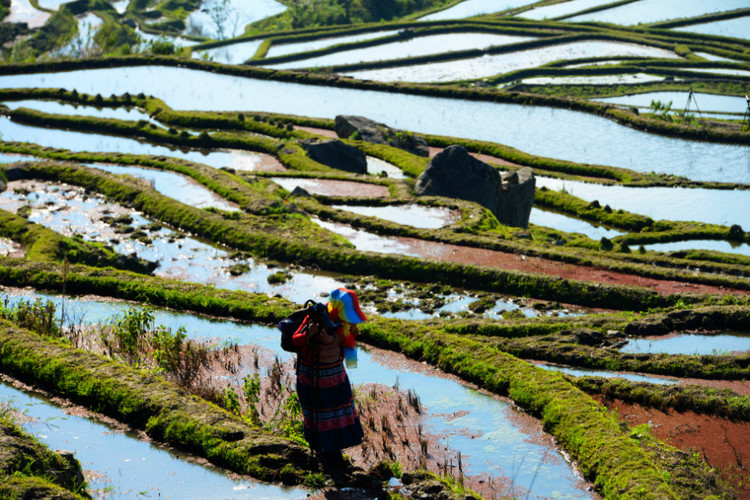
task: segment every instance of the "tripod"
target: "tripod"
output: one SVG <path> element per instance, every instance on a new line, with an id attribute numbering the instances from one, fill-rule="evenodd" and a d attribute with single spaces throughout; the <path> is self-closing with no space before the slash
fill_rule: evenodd
<path id="1" fill-rule="evenodd" d="M 684 112 L 684 116 L 687 116 L 690 108 L 691 100 L 694 104 L 696 110 L 701 117 L 702 119 L 702 114 L 698 106 L 698 104 L 693 91 L 692 86 L 689 90 L 689 93 L 687 101 L 685 107 Z"/>

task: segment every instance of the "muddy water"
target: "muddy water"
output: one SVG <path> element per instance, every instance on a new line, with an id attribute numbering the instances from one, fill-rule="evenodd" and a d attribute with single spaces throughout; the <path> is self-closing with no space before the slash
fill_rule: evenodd
<path id="1" fill-rule="evenodd" d="M 592 498 L 584 483 L 578 479 L 574 470 L 544 432 L 537 421 L 517 412 L 509 402 L 476 390 L 453 378 L 449 378 L 439 371 L 409 360 L 395 353 L 377 350 L 370 353 L 365 345 L 359 349 L 357 368 L 348 371 L 352 385 L 375 383 L 387 386 L 398 386 L 401 391 L 413 390 L 418 394 L 427 416 L 425 424 L 427 432 L 440 436 L 441 442 L 453 457 L 460 450 L 465 476 L 493 477 L 497 484 L 508 485 L 508 478 L 516 488 L 512 491 L 499 491 L 498 494 L 514 494 L 522 498 L 528 491 L 531 498 Z M 156 323 L 175 329 L 185 325 L 187 337 L 206 339 L 207 333 L 218 341 L 235 340 L 245 345 L 252 344 L 274 352 L 282 361 L 291 359 L 291 354 L 280 350 L 278 331 L 274 328 L 206 318 L 182 313 L 156 310 Z M 68 298 L 66 308 L 73 310 L 80 307 L 79 315 L 90 321 L 104 319 L 115 310 L 121 310 L 126 306 L 116 302 L 96 300 L 80 300 Z M 9 289 L 11 303 L 20 299 L 19 294 L 26 293 L 26 299 L 39 296 L 51 299 L 59 304 L 61 298 Z"/>
<path id="2" fill-rule="evenodd" d="M 153 66 L 89 70 L 44 74 L 0 76 L 0 88 L 34 87 L 62 87 L 88 93 L 105 95 L 143 92 L 157 96 L 174 109 L 188 109 L 248 111 L 263 111 L 332 118 L 338 114 L 358 114 L 405 130 L 498 142 L 537 155 L 580 162 L 624 167 L 646 172 L 656 171 L 682 175 L 695 180 L 750 182 L 750 148 L 738 146 L 689 141 L 652 135 L 621 126 L 603 118 L 561 109 L 448 99 L 383 92 L 355 90 L 258 80 L 185 69 Z M 487 127 L 486 123 L 513 123 L 514 127 Z M 68 140 L 68 147 L 76 142 Z"/>
<path id="3" fill-rule="evenodd" d="M 200 464 L 187 456 L 142 440 L 138 436 L 105 419 L 100 419 L 79 408 L 62 406 L 58 400 L 54 402 L 44 395 L 28 390 L 22 390 L 0 381 L 0 409 L 11 409 L 17 415 L 14 419 L 24 430 L 52 449 L 72 451 L 81 464 L 88 484 L 87 490 L 95 499 L 172 498 L 203 500 L 209 499 L 243 498 L 264 499 L 303 499 L 309 494 L 305 490 L 258 483 L 250 479 L 243 479 L 211 466 Z"/>
<path id="4" fill-rule="evenodd" d="M 272 180 L 290 192 L 299 187 L 311 194 L 329 196 L 354 196 L 364 198 L 380 198 L 389 196 L 389 192 L 387 187 L 378 185 L 351 181 L 286 177 L 273 177 Z"/>
<path id="5" fill-rule="evenodd" d="M 226 150 L 208 151 L 161 146 L 140 142 L 134 139 L 89 133 L 35 127 L 19 124 L 2 117 L 0 121 L 0 132 L 4 141 L 30 142 L 47 147 L 76 151 L 107 152 L 164 156 L 179 158 L 208 165 L 215 168 L 228 167 L 240 170 L 254 170 L 266 161 L 267 155 L 239 150 Z"/>
<path id="6" fill-rule="evenodd" d="M 630 339 L 626 345 L 620 349 L 624 352 L 634 352 L 677 354 L 697 355 L 726 354 L 737 352 L 750 352 L 750 332 L 730 332 L 720 334 L 707 335 L 694 333 L 680 333 L 662 337 L 653 337 Z"/>

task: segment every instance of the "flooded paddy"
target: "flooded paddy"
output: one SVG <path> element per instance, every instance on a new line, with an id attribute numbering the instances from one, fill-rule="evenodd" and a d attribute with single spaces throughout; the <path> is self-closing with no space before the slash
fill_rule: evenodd
<path id="1" fill-rule="evenodd" d="M 481 33 L 451 33 L 447 34 L 421 36 L 401 41 L 388 43 L 364 48 L 349 50 L 298 61 L 269 65 L 275 69 L 294 69 L 306 67 L 316 67 L 341 65 L 438 54 L 446 52 L 485 48 L 521 42 L 534 39 L 533 37 L 515 36 Z"/>
<path id="2" fill-rule="evenodd" d="M 671 252 L 695 249 L 708 250 L 727 253 L 731 253 L 741 255 L 750 256 L 750 245 L 744 243 L 740 243 L 718 240 L 687 240 L 683 241 L 678 241 L 643 245 L 646 250 L 664 252 Z"/>
<path id="3" fill-rule="evenodd" d="M 456 5 L 438 12 L 419 18 L 420 21 L 433 21 L 453 19 L 458 19 L 493 13 L 534 3 L 534 0 L 464 0 Z"/>
<path id="4" fill-rule="evenodd" d="M 624 372 L 615 372 L 603 370 L 597 370 L 581 368 L 577 368 L 563 365 L 539 362 L 533 362 L 534 365 L 547 370 L 559 372 L 577 377 L 592 377 L 615 378 L 620 378 L 634 382 L 646 382 L 661 385 L 671 385 L 679 383 L 679 379 L 655 376 Z"/>
<path id="5" fill-rule="evenodd" d="M 605 98 L 596 98 L 597 101 L 626 106 L 634 106 L 649 109 L 652 101 L 659 101 L 666 104 L 671 102 L 673 111 L 689 109 L 689 112 L 699 117 L 698 110 L 702 113 L 735 113 L 742 114 L 747 108 L 747 103 L 744 97 L 698 93 L 693 93 L 693 98 L 689 99 L 689 92 L 674 91 L 670 92 L 650 92 Z"/>
<path id="6" fill-rule="evenodd" d="M 90 12 L 82 16 L 76 17 L 77 25 L 77 33 L 68 43 L 56 49 L 53 54 L 53 57 L 85 57 L 93 55 L 94 40 L 94 36 L 103 23 L 102 19 L 95 14 Z"/>
<path id="7" fill-rule="evenodd" d="M 57 114 L 81 116 L 90 116 L 98 118 L 110 118 L 133 121 L 144 120 L 148 121 L 157 125 L 162 126 L 158 121 L 152 119 L 148 114 L 137 108 L 133 108 L 121 106 L 116 108 L 108 107 L 97 107 L 90 105 L 86 105 L 48 100 L 19 100 L 17 101 L 5 101 L 2 104 L 13 110 L 20 108 L 26 108 L 52 114 Z"/>
<path id="8" fill-rule="evenodd" d="M 418 395 L 423 408 L 425 432 L 437 437 L 438 445 L 431 453 L 451 456 L 455 464 L 457 452 L 461 452 L 464 473 L 469 487 L 494 488 L 493 494 L 548 498 L 557 496 L 574 499 L 596 498 L 556 447 L 550 436 L 544 433 L 538 421 L 520 412 L 506 400 L 486 393 L 430 367 L 407 359 L 398 354 L 360 345 L 357 368 L 346 371 L 355 388 L 368 384 L 375 384 L 404 392 L 413 391 Z M 277 328 L 207 318 L 178 312 L 155 310 L 156 323 L 175 329 L 184 325 L 189 338 L 206 340 L 206 331 L 216 340 L 234 340 L 246 345 L 255 345 L 288 362 L 292 355 L 280 350 Z M 89 321 L 113 313 L 112 301 L 68 299 L 65 308 L 82 308 L 77 314 Z M 24 292 L 9 290 L 10 301 L 18 301 Z M 35 295 L 48 298 L 60 304 L 60 296 Z M 536 477 L 550 477 L 540 482 Z M 122 304 L 113 307 L 122 311 Z"/>
<path id="9" fill-rule="evenodd" d="M 323 49 L 331 46 L 351 43 L 385 37 L 392 36 L 398 33 L 398 31 L 389 30 L 373 32 L 319 39 L 303 42 L 281 43 L 276 43 L 272 44 L 267 53 L 266 57 L 270 58 L 299 53 Z"/>
<path id="10" fill-rule="evenodd" d="M 198 462 L 188 456 L 143 440 L 135 433 L 125 429 L 108 419 L 96 416 L 78 407 L 67 406 L 40 393 L 26 389 L 22 390 L 0 380 L 0 410 L 14 412 L 18 417 L 15 421 L 27 432 L 52 449 L 70 450 L 81 463 L 88 486 L 88 491 L 93 498 L 112 499 L 153 498 L 207 499 L 246 498 L 290 500 L 307 498 L 308 490 L 259 483 Z"/>
<path id="11" fill-rule="evenodd" d="M 290 192 L 297 188 L 303 189 L 309 193 L 314 195 L 333 196 L 354 196 L 364 198 L 380 198 L 389 196 L 388 187 L 379 185 L 359 182 L 324 179 L 317 179 L 286 177 L 272 177 L 271 179 L 285 189 Z"/>
<path id="12" fill-rule="evenodd" d="M 750 351 L 750 332 L 731 332 L 712 334 L 705 334 L 689 332 L 683 333 L 677 332 L 666 336 L 629 339 L 626 345 L 621 348 L 621 352 L 638 353 L 655 353 L 697 355 L 718 355 Z"/>
<path id="13" fill-rule="evenodd" d="M 618 56 L 660 58 L 678 58 L 673 51 L 648 46 L 628 43 L 597 41 L 580 41 L 502 54 L 486 54 L 480 57 L 455 61 L 432 63 L 403 67 L 345 72 L 341 73 L 355 78 L 388 82 L 400 81 L 421 83 L 434 82 L 448 82 L 469 79 L 478 79 L 535 67 L 559 60 L 598 57 L 606 58 Z"/>
<path id="14" fill-rule="evenodd" d="M 676 31 L 682 31 L 709 35 L 729 37 L 745 39 L 750 39 L 750 16 L 746 16 L 723 20 L 678 27 L 672 29 Z"/>
<path id="15" fill-rule="evenodd" d="M 186 26 L 185 33 L 219 40 L 236 37 L 243 34 L 247 25 L 251 23 L 280 13 L 286 10 L 286 6 L 274 0 L 204 0 L 198 9 L 189 14 L 185 22 Z"/>
<path id="16" fill-rule="evenodd" d="M 736 223 L 744 228 L 750 228 L 750 212 L 735 208 L 750 206 L 750 190 L 719 190 L 696 188 L 647 187 L 648 188 L 605 185 L 537 176 L 536 181 L 537 189 L 543 187 L 555 191 L 563 190 L 572 195 L 590 202 L 596 200 L 603 206 L 608 205 L 615 210 L 623 210 L 648 216 L 656 220 L 691 221 L 730 226 Z"/>
<path id="17" fill-rule="evenodd" d="M 29 0 L 11 0 L 10 5 L 10 11 L 4 20 L 5 22 L 20 23 L 26 23 L 29 28 L 38 28 L 44 25 L 51 16 L 48 12 L 42 11 L 32 6 Z"/>
<path id="18" fill-rule="evenodd" d="M 191 54 L 194 58 L 218 62 L 226 64 L 241 64 L 253 57 L 264 40 L 261 39 L 242 42 L 240 42 L 229 45 L 225 45 L 208 49 L 198 50 L 193 50 Z"/>
<path id="19" fill-rule="evenodd" d="M 534 8 L 520 13 L 519 17 L 536 20 L 540 20 L 553 19 L 571 15 L 584 10 L 606 4 L 611 3 L 609 0 L 570 0 L 561 3 Z"/>
<path id="20" fill-rule="evenodd" d="M 234 203 L 229 202 L 192 179 L 188 177 L 172 172 L 153 169 L 129 166 L 102 164 L 87 164 L 91 166 L 117 175 L 131 175 L 149 181 L 154 189 L 164 195 L 186 204 L 199 208 L 215 208 L 227 211 L 239 211 L 239 207 Z"/>
<path id="21" fill-rule="evenodd" d="M 438 229 L 452 224 L 456 222 L 460 219 L 460 214 L 455 211 L 446 208 L 425 206 L 413 204 L 411 205 L 366 207 L 368 206 L 361 206 L 333 205 L 332 208 L 351 212 L 366 216 L 370 216 L 403 224 L 415 227 L 422 228 Z"/>
<path id="22" fill-rule="evenodd" d="M 257 80 L 186 69 L 154 66 L 104 69 L 0 77 L 0 88 L 32 87 L 60 87 L 101 95 L 147 92 L 156 96 L 175 109 L 262 111 L 331 118 L 338 114 L 357 114 L 403 129 L 418 132 L 486 140 L 508 145 L 529 153 L 566 160 L 623 167 L 645 172 L 654 171 L 682 175 L 694 180 L 740 182 L 750 182 L 750 148 L 733 145 L 699 142 L 653 135 L 628 128 L 603 118 L 562 109 L 471 101 Z M 485 127 L 496 120 L 513 123 L 514 127 Z M 286 97 L 282 100 L 275 98 L 280 92 Z M 535 140 L 542 133 L 545 141 Z M 565 123 L 567 127 L 557 127 L 556 123 Z M 0 122 L 0 127 L 7 126 L 5 120 Z"/>
<path id="23" fill-rule="evenodd" d="M 202 150 L 156 145 L 132 139 L 115 136 L 29 126 L 14 122 L 5 117 L 0 117 L 0 132 L 4 141 L 28 142 L 51 148 L 64 149 L 75 147 L 75 151 L 102 152 L 116 152 L 126 154 L 135 154 L 173 157 L 204 164 L 216 168 L 226 167 L 238 170 L 252 170 L 261 169 L 268 161 L 268 155 L 242 150 Z"/>
<path id="24" fill-rule="evenodd" d="M 570 233 L 580 233 L 585 235 L 592 239 L 599 240 L 603 237 L 610 239 L 626 233 L 624 232 L 595 225 L 589 222 L 579 219 L 549 211 L 533 208 L 531 212 L 529 222 L 534 225 L 543 226 Z"/>
<path id="25" fill-rule="evenodd" d="M 634 74 L 619 74 L 595 76 L 546 77 L 534 77 L 521 80 L 521 83 L 539 85 L 579 85 L 583 84 L 596 85 L 629 84 L 657 82 L 665 80 L 665 76 L 654 75 L 643 73 L 636 73 Z"/>
<path id="26" fill-rule="evenodd" d="M 750 0 L 723 0 L 715 2 L 708 2 L 701 0 L 680 0 L 679 8 L 675 8 L 675 4 L 661 0 L 640 0 L 635 2 L 605 10 L 567 18 L 566 21 L 575 22 L 585 22 L 590 21 L 626 25 L 646 24 L 673 19 L 694 17 L 708 14 L 750 7 Z"/>

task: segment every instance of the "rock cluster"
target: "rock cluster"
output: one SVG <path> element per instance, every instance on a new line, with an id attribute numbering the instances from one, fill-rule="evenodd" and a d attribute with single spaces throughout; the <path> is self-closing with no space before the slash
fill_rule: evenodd
<path id="1" fill-rule="evenodd" d="M 335 131 L 339 138 L 354 138 L 368 142 L 388 145 L 402 149 L 416 155 L 425 157 L 429 156 L 429 148 L 424 138 L 407 131 L 393 129 L 386 125 L 361 116 L 345 115 L 338 115 L 335 119 Z"/>
<path id="2" fill-rule="evenodd" d="M 502 174 L 496 169 L 471 156 L 463 146 L 452 145 L 436 155 L 425 170 L 416 181 L 415 190 L 418 195 L 443 196 L 476 202 L 493 212 L 500 223 L 511 226 L 524 228 L 528 227 L 529 218 L 534 199 L 535 179 L 532 169 L 525 167 L 513 172 Z"/>

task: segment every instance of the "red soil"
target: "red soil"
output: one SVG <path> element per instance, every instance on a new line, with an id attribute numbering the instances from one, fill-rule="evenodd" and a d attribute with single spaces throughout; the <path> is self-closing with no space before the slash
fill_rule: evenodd
<path id="1" fill-rule="evenodd" d="M 606 406 L 618 412 L 620 418 L 632 426 L 648 424 L 656 437 L 680 449 L 699 452 L 710 466 L 715 468 L 727 484 L 735 488 L 737 498 L 745 500 L 750 499 L 750 475 L 746 464 L 750 461 L 750 434 L 747 422 L 735 422 L 722 418 L 700 414 L 691 411 L 681 412 L 670 410 L 665 412 L 616 400 L 604 402 Z"/>

